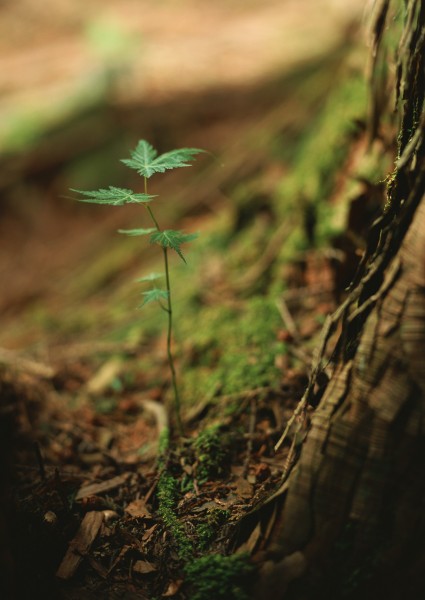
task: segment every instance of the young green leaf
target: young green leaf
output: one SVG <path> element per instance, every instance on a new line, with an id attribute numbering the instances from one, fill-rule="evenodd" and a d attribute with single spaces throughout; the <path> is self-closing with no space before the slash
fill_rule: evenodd
<path id="1" fill-rule="evenodd" d="M 141 236 L 150 234 L 157 231 L 157 229 L 155 228 L 139 228 L 137 229 L 131 229 L 127 230 L 121 229 L 118 230 L 118 233 L 124 234 L 130 236 Z"/>
<path id="2" fill-rule="evenodd" d="M 184 243 L 191 241 L 197 238 L 199 234 L 186 234 L 181 231 L 171 230 L 164 230 L 152 234 L 150 238 L 151 243 L 156 243 L 165 248 L 170 248 L 176 251 L 179 256 L 180 256 L 185 263 L 186 261 L 181 251 L 180 246 Z"/>
<path id="3" fill-rule="evenodd" d="M 134 193 L 132 190 L 110 186 L 109 189 L 101 189 L 94 191 L 85 191 L 73 189 L 71 187 L 71 191 L 81 194 L 83 197 L 77 199 L 80 201 L 90 203 L 110 205 L 122 205 L 126 203 L 146 203 L 151 201 L 155 196 L 142 193 Z"/>
<path id="4" fill-rule="evenodd" d="M 157 157 L 157 152 L 146 140 L 140 140 L 135 150 L 130 152 L 131 158 L 121 160 L 125 165 L 137 171 L 141 176 L 149 178 L 156 173 L 162 173 L 168 170 L 183 167 L 191 166 L 189 162 L 198 154 L 205 151 L 200 149 L 192 148 L 185 148 L 173 150 Z"/>
<path id="5" fill-rule="evenodd" d="M 164 275 L 160 273 L 149 273 L 151 274 L 142 277 L 135 280 L 137 282 L 150 282 L 154 281 L 163 277 Z"/>
<path id="6" fill-rule="evenodd" d="M 146 292 L 143 292 L 142 295 L 144 296 L 144 300 L 140 306 L 140 308 L 149 303 L 155 301 L 160 301 L 163 299 L 168 299 L 168 295 L 169 295 L 168 291 L 162 290 L 158 288 L 153 288 L 153 289 Z"/>

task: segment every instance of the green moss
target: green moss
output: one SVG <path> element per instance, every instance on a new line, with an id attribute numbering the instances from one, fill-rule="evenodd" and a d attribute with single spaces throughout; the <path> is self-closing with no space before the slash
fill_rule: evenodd
<path id="1" fill-rule="evenodd" d="M 185 401 L 192 404 L 210 396 L 237 394 L 245 390 L 277 384 L 281 373 L 276 367 L 276 357 L 285 352 L 285 347 L 276 340 L 276 332 L 282 324 L 272 297 L 255 296 L 236 308 L 222 305 L 204 306 L 201 301 L 191 306 L 189 321 L 183 311 L 179 316 L 179 338 L 188 340 L 185 350 L 190 358 L 184 368 L 183 395 Z M 326 201 L 334 190 L 338 173 L 347 157 L 350 147 L 349 141 L 358 131 L 354 120 L 364 117 L 366 106 L 366 88 L 362 76 L 349 75 L 342 84 L 332 91 L 315 121 L 308 131 L 294 146 L 292 171 L 284 180 L 275 201 L 279 205 L 274 208 L 281 218 L 293 217 L 294 205 L 312 204 L 317 215 L 317 241 L 321 246 L 344 225 L 345 209 L 342 202 L 338 204 L 338 211 Z M 255 261 L 267 235 L 261 222 L 254 222 L 240 234 L 227 239 L 226 273 L 240 273 L 246 264 Z M 301 223 L 302 219 L 300 213 L 297 218 L 300 225 L 293 227 L 280 253 L 278 262 L 293 260 L 294 253 L 306 250 L 308 244 Z M 361 165 L 361 173 L 369 175 L 376 171 L 376 161 L 371 159 Z M 251 184 L 244 182 L 234 193 L 244 194 L 243 201 L 250 200 L 246 196 Z M 194 313 L 198 315 L 199 327 L 193 327 Z"/>
<path id="2" fill-rule="evenodd" d="M 228 340 L 228 350 L 223 353 L 216 370 L 216 375 L 222 386 L 222 393 L 228 394 L 263 386 L 276 384 L 280 376 L 280 372 L 275 365 L 276 358 L 282 351 L 282 346 L 277 340 L 276 333 L 281 324 L 280 317 L 273 300 L 260 297 L 249 300 L 242 315 L 232 323 L 232 327 L 223 339 Z"/>
<path id="3" fill-rule="evenodd" d="M 166 462 L 167 456 L 169 450 L 170 442 L 170 431 L 168 427 L 164 427 L 164 429 L 160 432 L 159 436 L 158 445 L 158 467 L 159 471 L 165 470 L 166 466 Z"/>
<path id="4" fill-rule="evenodd" d="M 247 563 L 247 556 L 239 554 L 228 556 L 216 554 L 201 557 L 188 564 L 185 569 L 187 578 L 186 580 L 193 590 L 190 596 L 191 600 L 248 600 L 249 596 L 246 590 L 248 581 L 247 577 L 253 573 L 253 567 Z"/>
<path id="5" fill-rule="evenodd" d="M 216 536 L 219 529 L 230 517 L 230 511 L 216 508 L 210 511 L 207 516 L 205 522 L 201 523 L 197 526 L 198 546 L 201 551 L 205 551 L 209 546 Z"/>
<path id="6" fill-rule="evenodd" d="M 277 339 L 276 333 L 281 325 L 280 315 L 272 299 L 258 296 L 247 301 L 238 308 L 218 306 L 206 308 L 202 311 L 202 327 L 193 329 L 193 318 L 190 323 L 185 321 L 179 325 L 182 336 L 190 340 L 191 364 L 186 366 L 182 383 L 183 396 L 187 402 L 194 403 L 201 399 L 218 393 L 227 395 L 263 386 L 274 385 L 279 381 L 280 371 L 275 365 L 276 357 L 284 351 L 284 347 Z"/>
<path id="7" fill-rule="evenodd" d="M 366 85 L 363 77 L 359 75 L 350 77 L 334 90 L 330 96 L 324 108 L 299 144 L 295 153 L 292 173 L 283 183 L 280 193 L 284 195 L 289 194 L 289 198 L 297 197 L 302 193 L 303 197 L 313 200 L 317 203 L 326 198 L 333 186 L 335 177 L 350 148 L 348 141 L 356 132 L 357 128 L 355 120 L 364 117 L 366 109 Z"/>
<path id="8" fill-rule="evenodd" d="M 176 546 L 176 550 L 180 558 L 185 561 L 190 560 L 193 555 L 192 545 L 185 532 L 184 526 L 177 517 L 176 511 L 176 507 L 178 499 L 179 487 L 178 481 L 170 474 L 165 470 L 160 477 L 158 484 L 158 492 L 157 494 L 159 502 L 158 512 L 164 523 L 171 533 L 174 539 Z"/>
<path id="9" fill-rule="evenodd" d="M 192 405 L 201 400 L 212 400 L 221 387 L 211 368 L 214 363 L 212 360 L 209 367 L 203 366 L 201 365 L 194 368 L 185 369 L 182 380 L 183 399 L 186 403 Z M 203 360 L 207 360 L 205 356 Z"/>
<path id="10" fill-rule="evenodd" d="M 158 507 L 158 512 L 165 525 L 173 536 L 177 553 L 181 560 L 187 561 L 191 559 L 193 555 L 192 545 L 186 534 L 184 526 L 177 516 L 176 509 L 180 491 L 180 483 L 167 469 L 167 460 L 170 444 L 170 433 L 167 427 L 161 433 L 159 437 L 158 448 L 158 468 L 161 474 L 159 478 L 157 489 Z"/>
<path id="11" fill-rule="evenodd" d="M 293 217 L 294 211 L 298 211 L 298 227 L 294 227 L 292 234 L 285 244 L 285 254 L 290 255 L 299 248 L 299 236 L 296 231 L 302 231 L 302 213 L 308 206 L 314 210 L 316 218 L 316 234 L 319 245 L 326 243 L 335 232 L 335 225 L 332 224 L 334 207 L 330 207 L 328 201 L 334 191 L 338 176 L 351 148 L 350 141 L 358 131 L 357 121 L 363 119 L 366 113 L 367 88 L 362 74 L 348 76 L 342 84 L 333 90 L 313 124 L 307 128 L 307 133 L 295 145 L 293 153 L 293 163 L 290 173 L 282 182 L 275 196 L 276 211 L 282 219 Z M 345 210 L 345 203 L 339 203 L 339 207 Z M 342 222 L 344 215 L 337 222 Z"/>
<path id="12" fill-rule="evenodd" d="M 200 482 L 220 477 L 224 474 L 229 463 L 229 442 L 223 434 L 219 425 L 214 425 L 207 428 L 199 434 L 194 443 L 195 454 L 197 462 L 196 474 Z"/>

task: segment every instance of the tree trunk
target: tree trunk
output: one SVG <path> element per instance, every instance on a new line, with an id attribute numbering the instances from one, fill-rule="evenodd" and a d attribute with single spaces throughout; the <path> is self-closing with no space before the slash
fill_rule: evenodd
<path id="1" fill-rule="evenodd" d="M 275 531 L 269 559 L 261 568 L 260 598 L 372 598 L 381 597 L 398 599 L 407 593 L 412 598 L 425 597 L 425 249 L 425 126 L 424 109 L 425 47 L 425 2 L 410 0 L 405 3 L 405 25 L 401 33 L 397 67 L 400 123 L 396 169 L 389 180 L 387 207 L 372 228 L 368 248 L 349 296 L 326 326 L 323 348 L 338 323 L 342 322 L 342 332 L 332 356 L 329 380 L 311 420 L 311 426 L 297 463 L 288 478 L 281 521 Z M 401 3 L 383 0 L 376 5 L 374 52 L 374 65 L 385 59 L 385 29 L 392 21 L 392 10 L 401 11 Z M 300 408 L 305 408 L 315 395 L 318 374 L 325 371 L 321 351 Z M 372 134 L 378 134 L 383 107 L 376 101 L 371 121 Z M 374 75 L 372 81 L 376 99 L 384 83 Z"/>

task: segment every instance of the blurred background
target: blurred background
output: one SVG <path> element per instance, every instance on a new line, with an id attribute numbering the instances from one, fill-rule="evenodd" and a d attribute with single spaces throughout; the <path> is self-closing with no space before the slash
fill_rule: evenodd
<path id="1" fill-rule="evenodd" d="M 366 3 L 356 0 L 89 0 L 3 0 L 0 4 L 0 282 L 0 346 L 9 349 L 31 348 L 37 352 L 46 352 L 46 336 L 63 340 L 109 330 L 114 322 L 122 329 L 129 308 L 137 305 L 138 291 L 129 292 L 131 274 L 139 268 L 143 252 L 135 251 L 134 241 L 123 240 L 113 233 L 121 226 L 140 226 L 137 207 L 118 209 L 93 207 L 72 201 L 69 188 L 94 189 L 111 185 L 137 187 L 134 177 L 120 162 L 142 137 L 162 151 L 187 145 L 207 149 L 210 154 L 199 159 L 193 169 L 170 175 L 155 183 L 152 191 L 173 197 L 161 217 L 165 224 L 178 223 L 202 230 L 231 206 L 234 228 L 249 218 L 251 200 L 260 204 L 274 193 L 291 164 L 293 144 L 325 104 L 331 91 L 350 70 L 364 73 L 365 44 L 360 25 Z M 254 182 L 254 192 L 246 193 L 247 182 Z"/>

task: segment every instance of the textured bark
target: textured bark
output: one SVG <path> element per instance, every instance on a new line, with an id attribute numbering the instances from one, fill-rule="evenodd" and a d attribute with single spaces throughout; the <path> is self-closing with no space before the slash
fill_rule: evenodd
<path id="1" fill-rule="evenodd" d="M 289 477 L 281 522 L 274 534 L 273 559 L 262 566 L 261 598 L 370 598 L 375 597 L 400 598 L 402 593 L 418 599 L 425 593 L 425 331 L 425 156 L 424 80 L 425 76 L 425 2 L 417 0 L 405 2 L 406 18 L 401 35 L 397 65 L 397 92 L 400 121 L 397 165 L 389 184 L 387 208 L 371 229 L 368 248 L 349 296 L 328 327 L 335 329 L 338 320 L 342 320 L 342 334 L 333 354 L 331 376 L 311 422 L 311 427 L 297 463 Z M 383 0 L 376 7 L 373 65 L 378 65 L 387 24 L 402 4 Z M 380 117 L 385 108 L 376 93 L 371 123 L 371 136 L 379 134 Z M 311 400 L 323 356 L 318 357 L 303 403 Z M 375 91 L 383 85 L 374 74 L 371 80 Z"/>
<path id="2" fill-rule="evenodd" d="M 301 550 L 305 567 L 311 564 L 322 573 L 336 593 L 348 591 L 348 570 L 360 570 L 357 584 L 364 586 L 362 579 L 379 579 L 380 571 L 387 581 L 390 573 L 406 574 L 406 586 L 414 573 L 415 561 L 425 560 L 425 519 L 423 513 L 425 502 L 424 454 L 425 440 L 425 199 L 423 199 L 404 243 L 387 272 L 380 296 L 364 327 L 355 357 L 337 364 L 334 374 L 313 417 L 310 431 L 297 466 L 291 477 L 280 529 L 275 538 L 278 551 L 285 557 Z M 339 562 L 345 563 L 342 574 L 336 572 L 334 552 L 339 551 Z M 419 561 L 417 576 L 422 575 L 423 565 Z"/>

